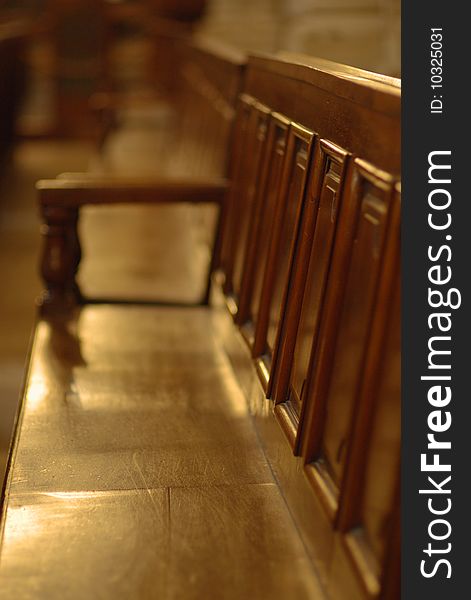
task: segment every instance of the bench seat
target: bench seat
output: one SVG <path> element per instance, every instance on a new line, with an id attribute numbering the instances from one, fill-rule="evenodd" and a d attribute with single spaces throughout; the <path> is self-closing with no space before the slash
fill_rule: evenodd
<path id="1" fill-rule="evenodd" d="M 21 414 L 21 430 L 14 453 L 15 469 L 10 472 L 6 495 L 8 505 L 0 566 L 3 598 L 133 597 L 137 589 L 141 598 L 203 598 L 211 588 L 218 598 L 321 598 L 313 571 L 258 440 L 245 401 L 217 333 L 216 314 L 207 307 L 178 308 L 99 305 L 83 307 L 72 316 L 38 321 Z"/>

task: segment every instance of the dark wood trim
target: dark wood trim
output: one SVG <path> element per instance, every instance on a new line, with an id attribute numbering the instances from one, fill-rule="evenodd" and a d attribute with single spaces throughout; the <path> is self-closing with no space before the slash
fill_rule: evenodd
<path id="1" fill-rule="evenodd" d="M 325 91 L 332 95 L 360 104 L 375 111 L 399 117 L 401 108 L 401 80 L 378 74 L 354 67 L 304 55 L 286 52 L 279 52 L 275 58 L 268 55 L 254 55 L 250 57 L 250 66 L 259 69 L 275 74 L 309 84 Z"/>
<path id="2" fill-rule="evenodd" d="M 36 186 L 39 196 L 39 200 L 42 205 L 54 205 L 76 207 L 88 204 L 100 204 L 144 203 L 153 204 L 184 203 L 211 203 L 222 204 L 229 187 L 228 181 L 224 180 L 203 181 L 205 180 L 186 181 L 167 179 L 152 181 L 126 179 L 88 178 L 44 180 L 39 181 Z"/>

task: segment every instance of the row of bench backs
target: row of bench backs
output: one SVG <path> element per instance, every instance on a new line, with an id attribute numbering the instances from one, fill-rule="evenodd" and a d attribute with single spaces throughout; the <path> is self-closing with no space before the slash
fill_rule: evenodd
<path id="1" fill-rule="evenodd" d="M 309 478 L 333 531 L 341 531 L 345 552 L 355 564 L 365 591 L 375 597 L 388 575 L 383 567 L 390 549 L 398 490 L 400 426 L 400 299 L 399 295 L 400 137 L 400 82 L 326 61 L 307 61 L 305 57 L 282 55 L 278 59 L 259 57 L 249 59 L 244 90 L 239 99 L 234 130 L 230 192 L 224 214 L 220 267 L 227 304 L 251 352 L 263 388 L 276 407 L 275 412 L 296 454 L 301 455 Z M 323 538 L 319 545 L 330 546 Z"/>

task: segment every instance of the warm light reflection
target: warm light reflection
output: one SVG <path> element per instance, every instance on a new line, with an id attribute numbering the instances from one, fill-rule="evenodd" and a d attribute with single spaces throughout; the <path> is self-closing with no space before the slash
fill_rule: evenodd
<path id="1" fill-rule="evenodd" d="M 50 336 L 50 327 L 43 322 L 38 324 L 34 342 L 32 356 L 34 357 L 27 383 L 26 402 L 29 411 L 35 412 L 42 407 L 48 391 L 48 387 L 47 382 L 49 378 L 50 366 L 47 365 L 47 354 L 44 350 Z"/>
<path id="2" fill-rule="evenodd" d="M 28 387 L 27 396 L 27 400 L 28 408 L 29 412 L 36 412 L 42 405 L 44 400 L 47 393 L 47 386 L 45 382 L 44 376 L 36 375 L 31 379 Z"/>
<path id="3" fill-rule="evenodd" d="M 14 546 L 18 546 L 18 552 L 26 551 L 31 547 L 33 539 L 42 535 L 49 536 L 52 530 L 63 529 L 65 533 L 70 527 L 71 512 L 81 507 L 80 500 L 95 500 L 100 497 L 106 495 L 106 492 L 51 492 L 36 495 L 34 504 L 10 507 L 7 514 L 7 525 L 5 539 L 5 546 L 9 546 L 10 554 L 15 550 Z M 47 502 L 46 498 L 53 498 L 61 501 L 56 503 Z"/>
<path id="4" fill-rule="evenodd" d="M 81 500 L 85 499 L 88 500 L 92 499 L 96 499 L 100 497 L 105 497 L 110 495 L 110 491 L 73 491 L 69 492 L 49 492 L 42 494 L 45 496 L 62 500 Z M 122 491 L 118 491 L 115 493 L 123 493 Z"/>
<path id="5" fill-rule="evenodd" d="M 227 364 L 227 374 L 225 374 L 225 386 L 227 390 L 227 399 L 225 402 L 233 416 L 246 416 L 248 413 L 248 407 L 244 396 L 239 386 L 234 377 L 233 373 L 229 364 Z"/>
<path id="6" fill-rule="evenodd" d="M 5 536 L 5 545 L 18 544 L 24 544 L 29 548 L 32 538 L 38 536 L 44 529 L 46 524 L 41 517 L 41 507 L 38 505 L 22 506 L 9 509 L 7 515 L 7 526 Z"/>

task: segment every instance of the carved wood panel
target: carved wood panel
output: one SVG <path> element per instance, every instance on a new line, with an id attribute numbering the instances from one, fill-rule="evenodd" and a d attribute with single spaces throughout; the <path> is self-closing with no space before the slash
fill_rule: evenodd
<path id="1" fill-rule="evenodd" d="M 346 461 L 355 400 L 364 363 L 365 352 L 370 333 L 372 313 L 376 297 L 389 220 L 393 182 L 392 177 L 362 160 L 356 159 L 351 170 L 334 243 L 334 250 L 321 319 L 321 327 L 311 359 L 306 395 L 307 411 L 302 443 L 304 456 L 310 465 L 308 472 L 324 502 L 327 511 L 333 520 L 337 512 L 339 489 L 343 478 Z"/>
<path id="2" fill-rule="evenodd" d="M 401 394 L 401 317 L 400 304 L 401 300 L 399 264 L 400 260 L 400 203 L 398 192 L 393 201 L 380 280 L 372 320 L 359 391 L 355 403 L 355 413 L 348 451 L 348 459 L 341 491 L 338 523 L 342 544 L 339 548 L 346 552 L 355 569 L 366 592 L 373 596 L 379 592 L 381 585 L 389 587 L 393 585 L 384 569 L 386 561 L 394 565 L 397 551 L 394 528 L 398 527 L 399 515 L 395 508 L 399 501 Z"/>
<path id="3" fill-rule="evenodd" d="M 270 241 L 275 218 L 276 204 L 282 175 L 282 171 L 287 148 L 289 121 L 280 114 L 274 113 L 270 119 L 264 158 L 259 181 L 256 202 L 257 209 L 254 216 L 242 285 L 241 297 L 238 317 L 238 321 L 242 326 L 242 331 L 251 348 L 253 347 L 255 327 L 260 307 L 264 271 L 266 267 Z"/>
<path id="4" fill-rule="evenodd" d="M 257 362 L 263 385 L 267 387 L 273 351 L 275 344 L 290 267 L 290 258 L 294 249 L 304 206 L 305 186 L 314 136 L 313 132 L 293 123 L 290 127 L 286 154 L 273 219 L 273 224 L 263 277 L 263 283 L 260 296 L 260 307 L 257 317 L 253 350 L 253 355 L 258 358 Z"/>
<path id="5" fill-rule="evenodd" d="M 246 147 L 244 183 L 238 191 L 235 225 L 235 237 L 231 289 L 234 300 L 238 306 L 240 297 L 242 281 L 246 261 L 249 242 L 249 236 L 254 218 L 256 205 L 257 193 L 260 183 L 260 173 L 266 146 L 268 121 L 270 113 L 269 109 L 256 102 L 252 108 L 250 138 Z"/>
<path id="6" fill-rule="evenodd" d="M 246 158 L 246 154 L 245 150 L 248 143 L 249 127 L 249 119 L 254 101 L 253 98 L 245 94 L 241 94 L 238 103 L 232 143 L 232 156 L 229 174 L 232 182 L 230 193 L 229 193 L 222 218 L 222 241 L 220 263 L 220 268 L 225 276 L 225 280 L 224 289 L 226 293 L 231 293 L 231 274 L 233 262 L 233 248 L 235 237 L 235 230 L 237 215 L 237 198 L 241 184 L 241 176 Z"/>
<path id="7" fill-rule="evenodd" d="M 292 260 L 291 276 L 284 308 L 283 326 L 280 328 L 276 346 L 275 363 L 269 389 L 275 402 L 280 405 L 276 409 L 285 413 L 283 417 L 292 423 L 288 430 L 295 434 L 300 415 L 303 392 L 307 375 L 310 354 L 313 341 L 317 334 L 322 303 L 341 198 L 348 153 L 334 144 L 325 140 L 321 140 L 315 152 L 313 171 L 310 177 L 306 206 L 298 240 Z"/>

